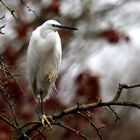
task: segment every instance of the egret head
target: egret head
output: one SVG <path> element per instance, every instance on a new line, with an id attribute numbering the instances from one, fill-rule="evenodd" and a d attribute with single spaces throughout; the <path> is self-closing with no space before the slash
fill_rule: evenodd
<path id="1" fill-rule="evenodd" d="M 50 20 L 46 21 L 43 25 L 44 27 L 44 31 L 46 28 L 46 30 L 50 30 L 57 31 L 58 29 L 62 29 L 73 30 L 78 30 L 75 28 L 63 25 L 58 22 L 54 20 Z"/>

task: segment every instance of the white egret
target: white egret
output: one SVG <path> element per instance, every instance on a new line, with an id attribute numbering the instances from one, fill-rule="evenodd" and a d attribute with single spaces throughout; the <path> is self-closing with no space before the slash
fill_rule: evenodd
<path id="1" fill-rule="evenodd" d="M 60 37 L 57 31 L 60 27 L 62 29 L 77 30 L 76 28 L 65 26 L 62 25 L 58 22 L 54 20 L 49 20 L 45 22 L 40 26 L 38 27 L 32 32 L 32 35 L 30 39 L 29 46 L 27 52 L 27 70 L 29 78 L 29 81 L 32 87 L 34 96 L 37 101 L 40 102 L 41 102 L 42 114 L 42 123 L 44 126 L 44 121 L 45 121 L 50 125 L 49 120 L 48 122 L 47 116 L 45 116 L 43 109 L 43 101 L 44 101 L 49 98 L 50 95 L 54 86 L 55 86 L 55 80 L 56 80 L 60 65 L 61 61 L 62 53 L 62 49 Z"/>

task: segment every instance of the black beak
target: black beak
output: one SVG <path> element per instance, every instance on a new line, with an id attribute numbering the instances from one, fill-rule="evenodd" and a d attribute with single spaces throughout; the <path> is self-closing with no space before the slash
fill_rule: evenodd
<path id="1" fill-rule="evenodd" d="M 52 24 L 53 27 L 56 27 L 61 29 L 74 30 L 79 30 L 76 28 L 63 25 L 60 25 Z"/>

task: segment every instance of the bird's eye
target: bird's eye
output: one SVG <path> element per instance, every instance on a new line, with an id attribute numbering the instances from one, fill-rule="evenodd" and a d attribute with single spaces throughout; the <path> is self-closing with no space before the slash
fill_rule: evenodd
<path id="1" fill-rule="evenodd" d="M 56 27 L 56 25 L 54 24 L 51 25 L 54 27 Z"/>

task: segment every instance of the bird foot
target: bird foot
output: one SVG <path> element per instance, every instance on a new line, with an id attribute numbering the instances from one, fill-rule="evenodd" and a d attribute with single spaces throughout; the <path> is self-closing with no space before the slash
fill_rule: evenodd
<path id="1" fill-rule="evenodd" d="M 53 129 L 51 125 L 52 119 L 52 117 L 50 116 L 46 116 L 44 113 L 41 117 L 41 121 L 43 126 L 45 127 L 49 127 L 51 131 Z"/>

